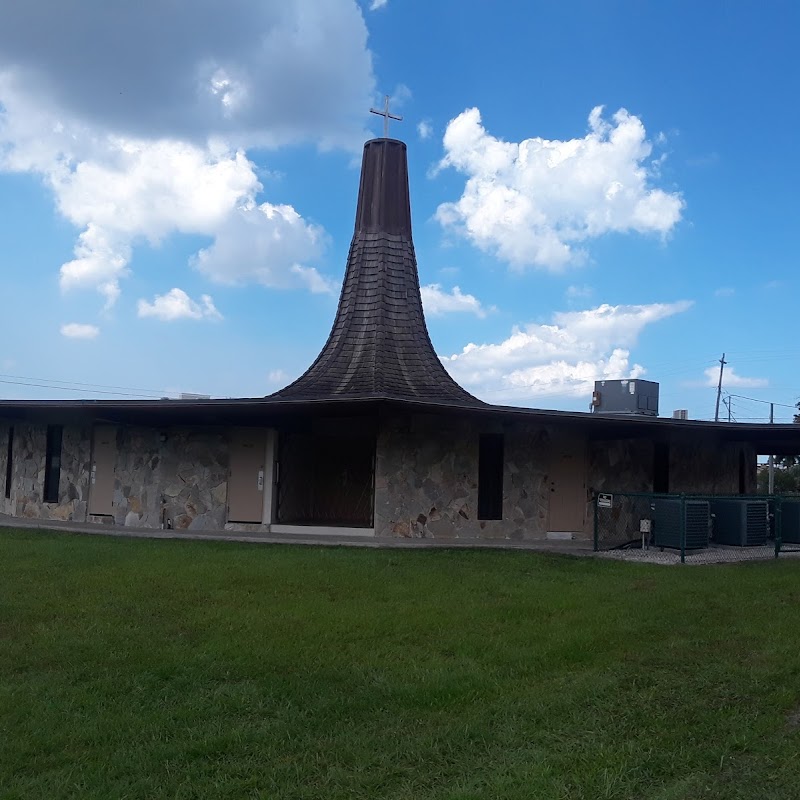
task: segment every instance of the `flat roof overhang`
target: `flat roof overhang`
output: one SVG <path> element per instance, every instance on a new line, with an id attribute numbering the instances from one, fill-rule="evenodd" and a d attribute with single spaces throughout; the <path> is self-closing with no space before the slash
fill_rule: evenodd
<path id="1" fill-rule="evenodd" d="M 152 427 L 188 427 L 273 426 L 301 417 L 337 417 L 429 414 L 455 416 L 503 422 L 517 421 L 556 426 L 582 432 L 593 440 L 644 438 L 667 441 L 675 435 L 695 437 L 720 443 L 735 442 L 752 444 L 760 454 L 791 455 L 800 454 L 800 424 L 735 423 L 686 420 L 638 415 L 617 415 L 548 410 L 477 403 L 471 404 L 438 403 L 425 400 L 414 401 L 383 396 L 369 396 L 297 401 L 280 400 L 273 397 L 199 400 L 0 400 L 0 421 L 39 424 L 87 425 L 99 423 Z"/>

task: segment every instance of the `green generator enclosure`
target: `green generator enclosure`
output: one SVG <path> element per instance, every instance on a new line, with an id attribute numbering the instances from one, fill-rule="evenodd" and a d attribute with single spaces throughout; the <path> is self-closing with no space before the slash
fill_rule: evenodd
<path id="1" fill-rule="evenodd" d="M 708 547 L 711 522 L 709 501 L 699 500 L 683 500 L 676 498 L 658 498 L 653 501 L 653 542 L 655 546 L 681 549 L 681 509 L 683 505 L 685 540 L 685 549 L 700 549 Z"/>
<path id="2" fill-rule="evenodd" d="M 763 546 L 766 544 L 769 526 L 767 501 L 729 498 L 711 500 L 711 512 L 713 516 L 713 539 L 715 543 L 743 547 Z"/>

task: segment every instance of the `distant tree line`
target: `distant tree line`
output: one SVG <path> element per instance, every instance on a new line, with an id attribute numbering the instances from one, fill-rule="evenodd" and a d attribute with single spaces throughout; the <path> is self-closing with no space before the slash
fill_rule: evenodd
<path id="1" fill-rule="evenodd" d="M 774 457 L 774 490 L 775 494 L 794 493 L 800 493 L 800 455 Z M 765 467 L 761 467 L 758 473 L 758 493 L 767 493 L 769 484 L 769 470 Z M 793 423 L 800 424 L 800 412 L 793 416 Z M 800 411 L 800 400 L 795 406 Z"/>

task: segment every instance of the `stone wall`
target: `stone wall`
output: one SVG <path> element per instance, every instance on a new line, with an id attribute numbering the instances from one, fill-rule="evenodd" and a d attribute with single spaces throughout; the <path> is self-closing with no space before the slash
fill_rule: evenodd
<path id="1" fill-rule="evenodd" d="M 412 415 L 383 421 L 377 440 L 375 487 L 375 533 L 384 536 L 484 539 L 543 539 L 547 532 L 550 494 L 548 473 L 552 455 L 559 450 L 560 429 L 516 421 L 486 422 L 435 415 Z M 0 513 L 31 518 L 99 522 L 138 527 L 158 528 L 163 524 L 179 530 L 226 529 L 227 482 L 229 466 L 229 433 L 221 429 L 167 429 L 118 427 L 112 518 L 88 515 L 92 430 L 87 427 L 64 427 L 58 503 L 43 503 L 46 433 L 45 425 L 15 424 L 11 499 L 4 498 L 8 424 L 0 424 Z M 739 493 L 740 453 L 744 453 L 745 493 L 756 492 L 756 453 L 752 446 L 701 440 L 678 433 L 670 444 L 670 492 L 733 494 Z M 595 492 L 650 492 L 653 478 L 653 443 L 645 438 L 587 442 L 586 487 L 574 502 L 583 502 Z M 502 520 L 478 520 L 478 454 L 480 433 L 504 433 L 503 514 Z M 246 529 L 269 530 L 268 525 L 248 525 Z M 591 525 L 591 508 L 586 513 L 587 525 Z"/>
<path id="2" fill-rule="evenodd" d="M 160 487 L 164 502 L 165 517 L 172 528 L 194 530 L 223 529 L 227 515 L 227 484 L 229 465 L 229 447 L 227 431 L 187 430 L 170 430 L 167 442 L 163 444 L 159 456 Z M 140 481 L 141 490 L 147 490 L 147 481 Z M 138 474 L 146 474 L 146 466 Z"/>
<path id="3" fill-rule="evenodd" d="M 652 492 L 653 476 L 654 444 L 650 439 L 621 439 L 623 440 L 591 441 L 588 448 L 588 467 L 587 484 L 590 495 L 599 492 Z"/>
<path id="4" fill-rule="evenodd" d="M 10 515 L 14 513 L 13 508 L 13 500 L 6 498 L 6 475 L 9 431 L 11 426 L 0 422 L 0 514 L 6 514 Z"/>
<path id="5" fill-rule="evenodd" d="M 229 460 L 227 438 L 225 431 L 198 430 L 177 428 L 163 431 L 150 428 L 119 428 L 117 432 L 117 455 L 112 509 L 116 525 L 157 528 L 163 525 L 177 529 L 203 530 L 223 528 L 226 517 L 227 477 Z"/>
<path id="6" fill-rule="evenodd" d="M 90 429 L 67 427 L 63 429 L 58 502 L 45 504 L 43 497 L 47 430 L 46 426 L 19 424 L 14 426 L 11 499 L 6 500 L 3 494 L 4 512 L 21 517 L 39 519 L 86 521 L 90 463 Z M 2 475 L 4 484 L 8 431 L 6 426 L 3 440 Z"/>
<path id="7" fill-rule="evenodd" d="M 375 529 L 377 535 L 407 537 L 536 539 L 546 537 L 548 527 L 549 480 L 548 473 L 551 456 L 559 446 L 559 430 L 515 422 L 484 431 L 468 421 L 422 416 L 386 422 L 378 437 L 375 486 Z M 756 456 L 753 447 L 680 438 L 670 443 L 670 492 L 717 493 L 739 493 L 739 452 L 745 452 L 745 492 L 754 493 Z M 597 492 L 653 492 L 654 442 L 644 438 L 587 442 L 586 492 L 574 501 L 587 503 L 585 535 L 590 535 L 593 522 L 592 497 Z M 478 444 L 480 432 L 504 432 L 505 454 L 502 520 L 478 520 Z"/>
<path id="8" fill-rule="evenodd" d="M 165 433 L 149 428 L 118 428 L 113 501 L 113 519 L 91 515 L 88 511 L 92 432 L 91 428 L 63 427 L 63 433 L 58 503 L 44 503 L 42 499 L 44 483 L 46 440 L 46 426 L 16 425 L 14 429 L 14 452 L 11 499 L 4 498 L 8 426 L 0 427 L 0 484 L 0 513 L 29 518 L 97 522 L 113 522 L 118 525 L 158 528 L 164 523 L 177 529 L 223 529 L 226 519 L 227 481 L 229 459 L 227 435 L 224 431 L 173 429 Z"/>
<path id="9" fill-rule="evenodd" d="M 669 493 L 720 494 L 738 494 L 740 490 L 739 481 L 739 454 L 744 453 L 744 494 L 756 493 L 756 450 L 751 446 L 686 436 L 674 436 L 669 445 Z M 654 446 L 652 441 L 644 439 L 593 441 L 589 447 L 589 488 L 595 492 L 651 492 L 653 486 Z"/>
<path id="10" fill-rule="evenodd" d="M 380 536 L 452 538 L 498 538 L 515 539 L 542 538 L 546 531 L 548 506 L 546 479 L 550 437 L 543 428 L 531 426 L 506 426 L 479 431 L 473 423 L 445 417 L 418 416 L 392 420 L 384 424 L 378 436 L 375 485 L 375 532 Z M 503 520 L 479 520 L 477 516 L 478 496 L 478 453 L 480 432 L 503 432 L 505 455 L 503 482 Z"/>
<path id="11" fill-rule="evenodd" d="M 727 442 L 714 443 L 687 436 L 674 438 L 670 447 L 670 492 L 700 494 L 740 494 L 740 453 L 744 454 L 744 494 L 757 493 L 756 479 L 757 453 L 753 446 Z"/>

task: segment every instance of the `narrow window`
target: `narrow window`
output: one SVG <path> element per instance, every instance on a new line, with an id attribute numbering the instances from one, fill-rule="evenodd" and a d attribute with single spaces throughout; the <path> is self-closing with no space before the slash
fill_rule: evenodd
<path id="1" fill-rule="evenodd" d="M 669 444 L 662 442 L 656 442 L 654 448 L 653 488 L 653 492 L 658 493 L 669 493 Z"/>
<path id="2" fill-rule="evenodd" d="M 740 449 L 739 454 L 739 494 L 745 494 L 747 481 L 746 480 L 746 461 L 744 451 Z"/>
<path id="3" fill-rule="evenodd" d="M 57 503 L 58 499 L 61 464 L 62 436 L 62 426 L 56 425 L 48 425 L 47 430 L 45 470 L 44 493 L 43 501 L 49 503 Z"/>
<path id="4" fill-rule="evenodd" d="M 12 460 L 13 454 L 13 443 L 14 429 L 11 425 L 8 430 L 7 454 L 5 483 L 5 498 L 11 498 L 11 488 L 13 468 L 13 464 Z"/>
<path id="5" fill-rule="evenodd" d="M 481 434 L 479 441 L 478 490 L 478 518 L 484 520 L 501 520 L 503 515 L 503 480 L 504 458 L 504 443 L 502 434 Z"/>

